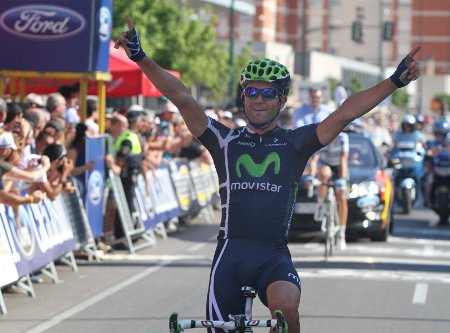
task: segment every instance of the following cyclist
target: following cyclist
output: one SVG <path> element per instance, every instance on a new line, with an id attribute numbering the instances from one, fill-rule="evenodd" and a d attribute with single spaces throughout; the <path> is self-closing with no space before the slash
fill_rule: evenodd
<path id="1" fill-rule="evenodd" d="M 317 169 L 316 164 L 322 165 L 318 169 L 318 177 L 322 185 L 318 189 L 317 196 L 318 206 L 313 217 L 316 221 L 321 222 L 325 211 L 323 204 L 327 191 L 327 184 L 331 178 L 334 182 L 334 186 L 336 190 L 336 200 L 338 205 L 339 227 L 339 232 L 337 236 L 338 245 L 340 250 L 346 250 L 346 244 L 345 236 L 348 214 L 347 191 L 347 185 L 349 176 L 348 169 L 349 139 L 347 133 L 341 132 L 333 141 L 323 148 L 310 159 L 311 172 Z"/>
<path id="2" fill-rule="evenodd" d="M 336 194 L 336 198 L 338 206 L 339 224 L 338 245 L 341 250 L 346 250 L 346 245 L 345 234 L 348 214 L 347 193 L 348 165 L 348 158 L 349 148 L 348 135 L 342 131 L 331 143 L 312 156 L 306 168 L 308 170 L 306 173 L 314 177 L 317 175 L 322 184 L 318 189 L 317 197 L 318 205 L 314 214 L 314 221 L 322 222 L 325 211 L 323 204 L 326 194 L 328 181 L 332 178 L 335 182 Z M 304 105 L 296 111 L 297 120 L 295 123 L 298 127 L 318 123 L 330 115 L 333 111 L 323 103 L 323 94 L 321 90 L 315 89 L 309 89 L 310 104 Z M 344 102 L 346 98 L 342 97 L 337 102 L 339 106 Z"/>
<path id="3" fill-rule="evenodd" d="M 178 107 L 191 133 L 210 151 L 219 177 L 222 214 L 216 250 L 211 268 L 207 302 L 207 320 L 227 320 L 229 315 L 243 313 L 246 305 L 241 293 L 241 286 L 254 286 L 261 299 L 275 319 L 275 310 L 282 310 L 291 333 L 300 333 L 299 308 L 301 289 L 300 279 L 292 261 L 287 245 L 288 233 L 295 200 L 294 193 L 307 162 L 312 154 L 335 139 L 350 121 L 365 114 L 397 89 L 418 78 L 420 66 L 412 59 L 421 47 L 414 49 L 401 63 L 390 79 L 386 79 L 372 88 L 354 95 L 341 105 L 336 112 L 317 125 L 313 124 L 292 130 L 281 129 L 277 125 L 277 118 L 286 101 L 290 86 L 290 74 L 284 65 L 269 59 L 255 60 L 248 64 L 242 72 L 240 82 L 244 90 L 241 96 L 248 122 L 247 126 L 232 129 L 207 116 L 182 82 L 145 55 L 131 20 L 127 16 L 128 32 L 123 32 L 116 42 L 115 47 L 124 46 L 132 59 L 159 90 Z"/>

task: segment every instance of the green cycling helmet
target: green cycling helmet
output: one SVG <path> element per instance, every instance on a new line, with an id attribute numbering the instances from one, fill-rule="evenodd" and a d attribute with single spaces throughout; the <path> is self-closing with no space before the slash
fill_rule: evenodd
<path id="1" fill-rule="evenodd" d="M 285 66 L 278 62 L 267 58 L 252 61 L 245 67 L 241 74 L 240 81 L 240 85 L 244 88 L 248 82 L 261 81 L 273 84 L 279 88 L 283 90 L 283 95 L 286 96 L 289 92 L 291 81 L 289 72 Z"/>

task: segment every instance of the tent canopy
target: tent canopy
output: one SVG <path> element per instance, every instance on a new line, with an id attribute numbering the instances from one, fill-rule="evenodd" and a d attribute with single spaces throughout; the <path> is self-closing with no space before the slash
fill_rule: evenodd
<path id="1" fill-rule="evenodd" d="M 130 60 L 123 49 L 115 49 L 112 41 L 110 47 L 110 51 L 109 68 L 112 78 L 107 87 L 107 97 L 124 97 L 141 95 L 147 97 L 161 97 L 163 96 L 147 78 L 143 73 L 137 64 Z M 167 70 L 170 73 L 180 79 L 180 73 L 175 71 Z"/>

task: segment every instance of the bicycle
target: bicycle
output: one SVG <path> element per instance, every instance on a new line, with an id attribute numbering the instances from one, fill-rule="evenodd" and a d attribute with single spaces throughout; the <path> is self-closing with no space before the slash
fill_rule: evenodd
<path id="1" fill-rule="evenodd" d="M 324 246 L 324 257 L 326 262 L 329 257 L 333 255 L 333 250 L 337 243 L 337 235 L 339 228 L 338 224 L 339 218 L 336 197 L 334 187 L 334 181 L 330 180 L 326 183 L 327 191 L 323 203 L 325 207 L 324 211 L 319 212 L 323 205 L 317 205 L 314 215 L 316 222 L 318 219 L 321 223 L 321 231 L 325 233 Z M 322 181 L 315 178 L 308 181 L 312 184 L 308 189 L 307 195 L 310 199 L 314 194 L 314 187 L 318 187 L 323 185 Z"/>
<path id="2" fill-rule="evenodd" d="M 255 289 L 249 286 L 245 286 L 240 289 L 246 299 L 245 306 L 245 314 L 233 315 L 229 315 L 229 321 L 203 320 L 178 320 L 178 313 L 176 312 L 172 313 L 169 320 L 169 325 L 170 333 L 180 333 L 183 329 L 202 328 L 215 328 L 222 329 L 233 332 L 246 333 L 252 333 L 254 327 L 269 327 L 275 329 L 277 333 L 288 333 L 288 328 L 284 316 L 280 310 L 275 310 L 276 319 L 258 320 L 253 320 L 252 315 L 253 299 L 257 296 Z"/>

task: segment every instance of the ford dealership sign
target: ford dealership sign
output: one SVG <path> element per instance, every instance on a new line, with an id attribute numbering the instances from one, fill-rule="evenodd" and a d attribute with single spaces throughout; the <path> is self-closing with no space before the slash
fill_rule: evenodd
<path id="1" fill-rule="evenodd" d="M 22 6 L 10 9 L 0 16 L 0 27 L 13 34 L 24 38 L 48 40 L 64 38 L 78 33 L 86 27 L 85 19 L 79 14 L 72 10 L 57 6 L 46 6 L 33 5 L 29 6 Z"/>

